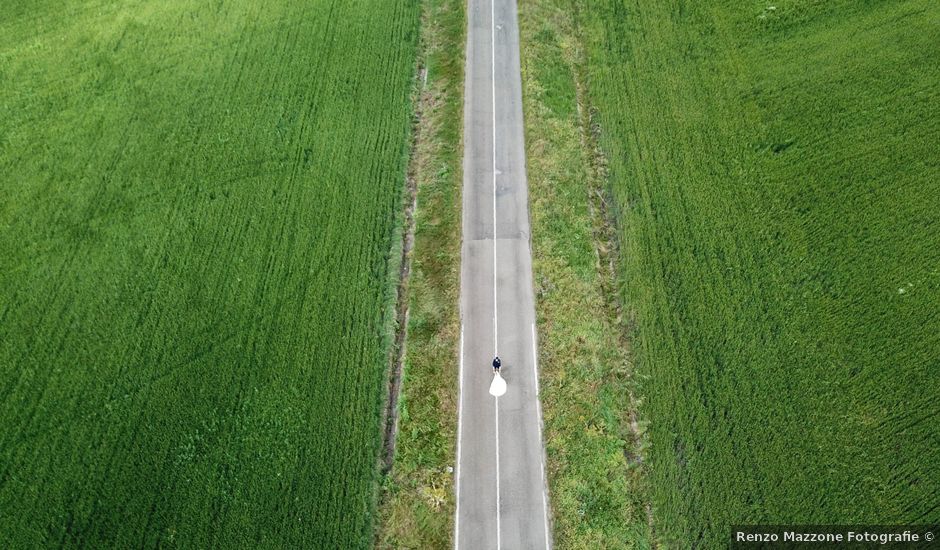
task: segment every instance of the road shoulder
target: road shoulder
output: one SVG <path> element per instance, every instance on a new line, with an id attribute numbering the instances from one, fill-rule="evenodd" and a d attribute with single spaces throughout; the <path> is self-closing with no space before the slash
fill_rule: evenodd
<path id="1" fill-rule="evenodd" d="M 570 4 L 550 0 L 530 0 L 520 4 L 520 21 L 526 142 L 530 192 L 530 204 L 544 430 L 556 545 L 567 548 L 626 548 L 650 546 L 645 465 L 643 461 L 643 425 L 635 416 L 633 368 L 629 357 L 628 317 L 618 300 L 613 268 L 617 245 L 605 214 L 603 159 L 593 142 L 590 115 L 579 77 L 580 49 Z"/>
<path id="2" fill-rule="evenodd" d="M 456 443 L 459 324 L 458 297 L 460 255 L 461 151 L 465 20 L 463 4 L 455 0 L 424 0 L 421 37 L 424 65 L 419 84 L 418 125 L 412 157 L 411 175 L 417 180 L 417 208 L 415 214 L 415 237 L 409 286 L 409 312 L 407 338 L 398 406 L 399 420 L 397 441 L 392 468 L 383 481 L 376 542 L 376 548 L 445 548 L 451 545 L 454 512 L 453 469 Z"/>

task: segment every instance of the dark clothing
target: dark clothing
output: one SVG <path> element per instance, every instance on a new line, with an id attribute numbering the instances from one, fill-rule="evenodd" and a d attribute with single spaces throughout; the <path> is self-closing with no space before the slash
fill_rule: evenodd
<path id="1" fill-rule="evenodd" d="M 499 372 L 499 371 L 501 364 L 500 358 L 498 356 L 494 358 L 492 365 L 495 372 Z"/>

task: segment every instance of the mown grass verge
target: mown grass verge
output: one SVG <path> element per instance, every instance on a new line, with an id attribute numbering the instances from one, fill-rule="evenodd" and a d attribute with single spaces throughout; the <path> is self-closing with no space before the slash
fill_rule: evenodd
<path id="1" fill-rule="evenodd" d="M 426 84 L 419 97 L 417 134 L 412 162 L 412 176 L 417 180 L 417 204 L 409 286 L 409 318 L 399 406 L 399 428 L 393 466 L 384 483 L 376 545 L 380 548 L 446 548 L 451 545 L 454 513 L 453 470 L 456 443 L 459 318 L 458 302 L 461 231 L 460 220 L 464 43 L 465 31 L 464 4 L 457 0 L 426 0 L 423 4 L 422 45 L 425 59 Z"/>
<path id="2" fill-rule="evenodd" d="M 519 3 L 526 141 L 540 353 L 541 392 L 555 543 L 558 548 L 645 548 L 650 539 L 643 453 L 643 424 L 635 417 L 634 380 L 624 319 L 617 295 L 612 265 L 617 247 L 604 213 L 605 201 L 603 159 L 596 154 L 580 78 L 581 52 L 569 2 L 529 0 Z"/>

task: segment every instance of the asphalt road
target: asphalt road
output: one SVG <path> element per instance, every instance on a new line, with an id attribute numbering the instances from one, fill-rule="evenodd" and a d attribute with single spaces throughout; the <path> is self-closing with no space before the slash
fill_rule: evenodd
<path id="1" fill-rule="evenodd" d="M 468 0 L 468 23 L 464 124 L 463 238 L 461 284 L 461 313 L 462 317 L 455 543 L 457 549 L 543 549 L 551 547 L 537 374 L 536 339 L 524 143 L 516 0 Z M 505 395 L 496 399 L 487 392 L 493 376 L 490 363 L 497 352 L 502 360 L 502 375 L 509 385 Z"/>

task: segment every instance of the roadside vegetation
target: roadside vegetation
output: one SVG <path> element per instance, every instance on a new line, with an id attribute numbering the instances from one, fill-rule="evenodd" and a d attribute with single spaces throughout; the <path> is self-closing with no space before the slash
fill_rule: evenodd
<path id="1" fill-rule="evenodd" d="M 562 369 L 591 372 L 595 363 L 576 359 L 594 344 L 566 339 L 578 326 L 552 327 L 551 291 L 571 272 L 591 276 L 594 260 L 555 262 L 547 252 L 586 246 L 588 206 L 571 207 L 571 214 L 545 215 L 576 192 L 589 205 L 590 171 L 573 151 L 567 163 L 548 164 L 577 134 L 568 126 L 544 121 L 571 120 L 577 95 L 565 63 L 580 62 L 588 111 L 606 161 L 603 166 L 617 228 L 619 286 L 628 333 L 640 431 L 647 421 L 645 452 L 654 544 L 672 547 L 719 547 L 734 523 L 934 523 L 940 521 L 940 380 L 935 376 L 940 339 L 940 120 L 935 107 L 940 99 L 940 6 L 927 0 L 887 2 L 640 2 L 636 0 L 535 0 L 523 2 L 529 159 L 533 198 L 537 280 L 543 297 L 539 306 L 546 427 L 557 535 L 563 541 L 568 474 L 561 458 L 581 451 L 581 439 L 561 439 L 552 425 L 579 401 L 554 397 L 572 375 L 552 372 L 553 349 L 569 350 Z M 582 431 L 615 435 L 626 420 L 598 415 L 596 406 L 583 412 Z M 624 525 L 639 525 L 636 504 L 623 506 Z M 606 492 L 583 490 L 579 504 L 590 519 L 592 496 Z M 606 483 L 623 465 L 612 461 L 596 472 Z M 624 395 L 607 397 L 614 411 L 629 411 Z M 556 56 L 529 48 L 556 43 Z M 587 297 L 578 307 L 601 311 Z M 598 394 L 603 396 L 609 381 L 597 380 Z M 620 440 L 631 442 L 630 430 L 621 429 Z M 591 157 L 589 140 L 580 158 Z"/>
<path id="2" fill-rule="evenodd" d="M 7 2 L 0 17 L 0 501 L 0 546 L 364 548 L 372 545 L 385 381 L 403 181 L 406 172 L 420 9 L 408 1 L 230 3 L 175 0 L 155 3 Z"/>
<path id="3" fill-rule="evenodd" d="M 635 380 L 622 308 L 617 295 L 613 266 L 617 245 L 607 216 L 603 161 L 596 148 L 579 71 L 583 61 L 569 1 L 524 0 L 519 6 L 526 144 L 539 338 L 540 378 L 554 542 L 558 548 L 646 548 L 650 540 L 643 448 L 643 427 L 636 419 Z"/>
<path id="4" fill-rule="evenodd" d="M 423 67 L 417 106 L 417 127 L 410 174 L 418 188 L 412 267 L 409 282 L 409 319 L 399 407 L 399 427 L 392 471 L 384 480 L 377 548 L 449 548 L 452 544 L 454 505 L 453 483 L 457 419 L 459 323 L 459 283 L 461 228 L 463 81 L 465 28 L 464 3 L 457 0 L 424 0 L 421 39 Z"/>

